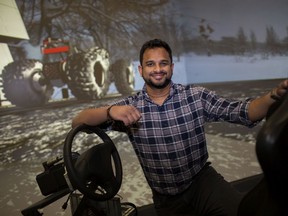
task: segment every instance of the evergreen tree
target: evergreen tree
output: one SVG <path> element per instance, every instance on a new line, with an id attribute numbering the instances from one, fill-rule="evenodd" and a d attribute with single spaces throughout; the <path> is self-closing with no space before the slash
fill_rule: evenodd
<path id="1" fill-rule="evenodd" d="M 265 44 L 266 48 L 266 52 L 271 53 L 273 55 L 279 52 L 279 48 L 280 42 L 279 44 L 279 39 L 273 27 L 274 26 L 269 26 L 271 27 L 266 27 L 266 40 Z"/>
<path id="2" fill-rule="evenodd" d="M 248 44 L 247 40 L 247 36 L 246 36 L 244 31 L 242 27 L 240 27 L 238 31 L 237 38 L 237 48 L 240 54 L 243 55 L 247 50 L 247 44 Z"/>
<path id="3" fill-rule="evenodd" d="M 257 50 L 257 39 L 255 34 L 253 30 L 251 30 L 250 33 L 250 41 L 251 51 L 254 52 Z"/>

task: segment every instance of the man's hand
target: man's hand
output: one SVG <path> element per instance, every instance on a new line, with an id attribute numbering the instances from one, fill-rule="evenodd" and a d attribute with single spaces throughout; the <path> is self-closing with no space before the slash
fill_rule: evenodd
<path id="1" fill-rule="evenodd" d="M 275 88 L 269 93 L 252 101 L 249 107 L 248 113 L 250 121 L 257 121 L 263 119 L 266 115 L 270 106 L 282 97 L 287 93 L 288 89 L 288 80 L 284 80 Z"/>
<path id="2" fill-rule="evenodd" d="M 276 96 L 278 96 L 280 98 L 285 95 L 286 92 L 287 94 L 288 86 L 288 80 L 285 80 L 283 81 L 279 84 L 277 88 L 275 88 L 275 92 Z"/>
<path id="3" fill-rule="evenodd" d="M 121 121 L 127 126 L 134 124 L 141 118 L 141 113 L 133 106 L 128 105 L 120 106 L 115 105 L 110 108 L 109 114 L 112 119 L 117 121 Z"/>

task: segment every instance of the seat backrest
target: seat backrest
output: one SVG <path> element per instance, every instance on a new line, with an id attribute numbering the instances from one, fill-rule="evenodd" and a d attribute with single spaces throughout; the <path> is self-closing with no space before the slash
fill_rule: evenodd
<path id="1" fill-rule="evenodd" d="M 266 121 L 261 128 L 256 139 L 256 152 L 258 160 L 263 172 L 264 176 L 263 180 L 245 196 L 240 204 L 238 214 L 240 216 L 259 215 L 263 216 L 267 215 L 288 215 L 288 207 L 287 203 L 288 197 L 288 93 L 282 99 L 274 104 L 270 109 L 267 116 Z"/>

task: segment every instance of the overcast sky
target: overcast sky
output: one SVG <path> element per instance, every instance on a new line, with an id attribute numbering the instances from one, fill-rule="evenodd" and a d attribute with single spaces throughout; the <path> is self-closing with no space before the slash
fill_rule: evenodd
<path id="1" fill-rule="evenodd" d="M 201 18 L 205 18 L 210 25 L 216 30 L 211 37 L 218 40 L 223 36 L 235 36 L 238 32 L 240 25 L 243 29 L 248 37 L 252 29 L 256 35 L 257 40 L 261 41 L 265 40 L 267 26 L 272 26 L 280 39 L 288 35 L 287 31 L 288 23 L 288 0 L 175 0 L 175 12 L 185 18 L 185 25 L 191 25 L 191 28 L 197 26 L 201 19 Z"/>

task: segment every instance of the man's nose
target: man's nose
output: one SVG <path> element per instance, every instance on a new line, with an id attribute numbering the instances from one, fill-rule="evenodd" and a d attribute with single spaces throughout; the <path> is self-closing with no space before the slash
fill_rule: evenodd
<path id="1" fill-rule="evenodd" d="M 161 66 L 160 64 L 155 64 L 154 69 L 154 71 L 160 71 L 162 67 Z"/>

